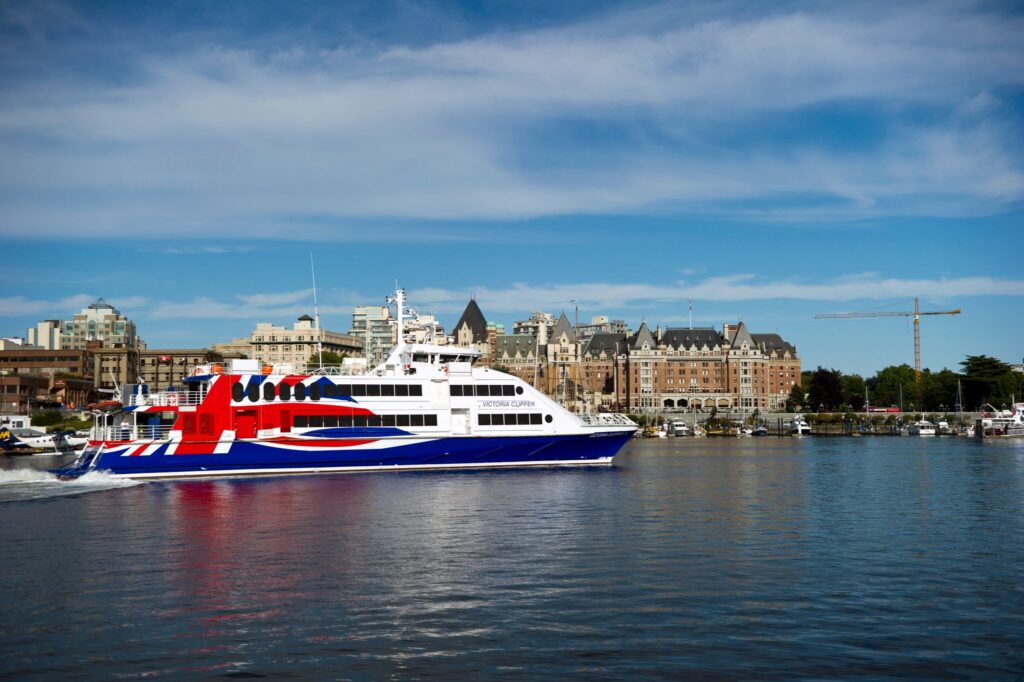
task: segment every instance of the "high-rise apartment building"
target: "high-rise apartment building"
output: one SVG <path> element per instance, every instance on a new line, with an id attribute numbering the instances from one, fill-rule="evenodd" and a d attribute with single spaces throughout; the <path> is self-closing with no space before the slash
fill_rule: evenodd
<path id="1" fill-rule="evenodd" d="M 119 348 L 136 349 L 143 348 L 144 344 L 137 336 L 135 324 L 101 297 L 84 308 L 70 320 L 61 321 L 60 348 L 81 350 L 100 342 L 104 348 Z M 29 329 L 30 341 L 32 336 L 43 336 L 46 329 L 40 330 L 38 325 L 35 334 Z"/>
<path id="2" fill-rule="evenodd" d="M 362 340 L 363 353 L 369 366 L 374 366 L 380 363 L 397 343 L 397 325 L 388 306 L 355 306 L 353 310 L 352 325 L 348 335 Z"/>

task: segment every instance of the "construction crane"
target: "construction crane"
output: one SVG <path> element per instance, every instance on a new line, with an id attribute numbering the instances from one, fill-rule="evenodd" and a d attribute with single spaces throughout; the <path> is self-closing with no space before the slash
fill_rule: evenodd
<path id="1" fill-rule="evenodd" d="M 887 317 L 891 316 L 908 317 L 913 317 L 914 333 L 914 348 L 915 374 L 916 382 L 920 382 L 921 371 L 920 350 L 920 316 L 925 315 L 957 315 L 962 312 L 959 308 L 949 311 L 920 311 L 919 304 L 919 299 L 914 297 L 914 311 L 859 312 L 820 314 L 816 315 L 814 319 L 829 318 Z"/>

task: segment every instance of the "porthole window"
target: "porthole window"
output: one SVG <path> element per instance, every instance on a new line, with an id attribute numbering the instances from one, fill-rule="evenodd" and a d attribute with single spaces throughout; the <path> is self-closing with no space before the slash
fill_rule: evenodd
<path id="1" fill-rule="evenodd" d="M 306 396 L 306 386 L 301 383 L 297 383 L 294 387 L 294 396 L 295 400 L 300 401 L 305 400 Z"/>
<path id="2" fill-rule="evenodd" d="M 245 396 L 245 387 L 239 382 L 237 382 L 232 385 L 232 398 L 235 402 L 239 402 L 243 400 Z"/>
<path id="3" fill-rule="evenodd" d="M 260 398 L 260 393 L 259 386 L 255 383 L 250 383 L 245 391 L 250 402 L 258 402 Z"/>
<path id="4" fill-rule="evenodd" d="M 315 401 L 319 401 L 321 397 L 321 388 L 319 383 L 314 383 L 309 386 L 309 399 Z"/>
<path id="5" fill-rule="evenodd" d="M 263 397 L 265 401 L 270 401 L 274 400 L 275 395 L 274 384 L 268 382 L 263 383 Z"/>
<path id="6" fill-rule="evenodd" d="M 516 386 L 515 389 L 516 394 L 521 395 L 523 394 L 524 390 L 522 386 Z"/>
<path id="7" fill-rule="evenodd" d="M 546 423 L 550 423 L 554 420 L 553 419 L 552 415 L 545 415 L 544 419 Z"/>
<path id="8" fill-rule="evenodd" d="M 291 386 L 286 383 L 281 383 L 279 387 L 279 396 L 282 401 L 286 401 L 291 399 Z"/>

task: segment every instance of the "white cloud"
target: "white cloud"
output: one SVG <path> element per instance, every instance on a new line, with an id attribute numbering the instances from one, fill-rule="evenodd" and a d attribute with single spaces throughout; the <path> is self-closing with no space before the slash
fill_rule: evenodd
<path id="1" fill-rule="evenodd" d="M 666 307 L 686 306 L 689 299 L 700 302 L 728 302 L 778 300 L 830 301 L 883 300 L 912 297 L 924 292 L 935 299 L 978 296 L 1024 296 L 1024 280 L 1001 280 L 985 277 L 926 279 L 906 279 L 885 277 L 872 273 L 862 273 L 822 281 L 772 280 L 750 274 L 742 274 L 665 283 L 518 283 L 506 288 L 478 287 L 462 290 L 435 288 L 409 290 L 409 303 L 422 312 L 452 315 L 460 313 L 472 295 L 488 315 L 507 314 L 526 315 L 533 310 L 543 310 L 556 313 L 573 310 L 573 299 L 583 308 L 591 310 L 633 310 L 640 314 L 648 310 L 652 317 L 663 313 Z M 302 314 L 312 314 L 311 290 L 293 292 L 235 295 L 228 300 L 202 297 L 182 302 L 153 302 L 137 312 L 140 317 L 158 319 L 239 319 L 289 324 Z M 330 318 L 334 325 L 347 326 L 354 305 L 364 305 L 382 298 L 353 292 L 321 292 L 320 317 Z"/>
<path id="2" fill-rule="evenodd" d="M 572 309 L 572 300 L 589 309 L 622 309 L 643 305 L 686 304 L 688 300 L 728 302 L 785 299 L 813 301 L 843 301 L 913 297 L 923 292 L 934 298 L 961 296 L 1024 296 L 1024 280 L 999 280 L 987 277 L 945 278 L 932 280 L 891 278 L 866 273 L 817 282 L 794 280 L 770 280 L 748 273 L 663 284 L 635 283 L 518 284 L 502 289 L 479 287 L 471 290 L 483 310 L 498 312 L 522 312 L 539 309 L 555 312 Z M 424 289 L 410 291 L 410 300 L 425 308 L 448 312 L 463 309 L 470 292 L 439 289 Z"/>
<path id="3" fill-rule="evenodd" d="M 95 295 L 87 294 L 76 294 L 64 298 L 53 300 L 32 299 L 22 296 L 16 296 L 0 298 L 0 315 L 7 317 L 12 317 L 24 315 L 32 315 L 42 319 L 49 317 L 67 319 L 98 299 Z M 137 296 L 130 296 L 106 301 L 121 311 L 133 311 L 146 305 L 149 301 L 145 297 Z"/>
<path id="4" fill-rule="evenodd" d="M 517 33 L 500 33 L 418 48 L 319 51 L 300 44 L 284 44 L 278 52 L 264 53 L 213 44 L 182 54 L 149 54 L 134 65 L 145 78 L 106 86 L 82 81 L 15 85 L 0 106 L 0 188 L 5 191 L 0 233 L 69 234 L 87 222 L 94 234 L 156 234 L 370 239 L 390 233 L 360 226 L 362 219 L 511 219 L 562 214 L 706 210 L 748 215 L 749 203 L 811 195 L 831 198 L 834 210 L 810 209 L 815 219 L 900 213 L 942 214 L 996 211 L 1024 197 L 1020 134 L 1001 120 L 997 89 L 1024 83 L 1023 24 L 1017 17 L 986 14 L 967 5 L 925 3 L 830 11 L 813 4 L 766 14 L 720 15 L 709 5 L 697 10 L 661 5 L 574 25 Z M 814 107 L 843 105 L 884 110 L 883 140 L 848 149 L 808 135 L 776 142 L 757 135 L 757 128 L 774 116 L 795 117 Z M 549 132 L 581 125 L 607 131 L 574 137 Z M 927 108 L 929 121 L 911 124 L 901 109 Z M 787 216 L 806 211 L 795 201 Z"/>

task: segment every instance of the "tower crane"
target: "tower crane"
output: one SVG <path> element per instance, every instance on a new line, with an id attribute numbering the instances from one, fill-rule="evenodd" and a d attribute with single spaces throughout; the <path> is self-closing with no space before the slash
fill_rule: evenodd
<path id="1" fill-rule="evenodd" d="M 874 311 L 822 314 L 815 315 L 815 319 L 830 318 L 884 317 L 894 316 L 905 317 L 913 317 L 914 331 L 914 344 L 915 378 L 919 384 L 921 373 L 920 348 L 920 316 L 925 315 L 957 315 L 962 312 L 959 308 L 948 311 L 920 311 L 919 304 L 919 299 L 914 297 L 914 311 L 890 311 L 878 312 Z"/>

